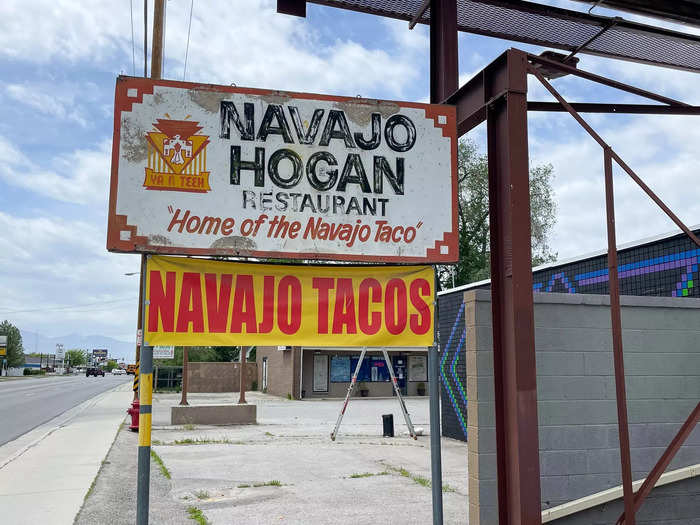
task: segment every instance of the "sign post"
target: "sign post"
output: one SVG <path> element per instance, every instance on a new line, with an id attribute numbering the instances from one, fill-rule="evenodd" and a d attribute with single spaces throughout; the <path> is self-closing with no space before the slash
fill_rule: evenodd
<path id="1" fill-rule="evenodd" d="M 2 370 L 5 369 L 5 364 L 7 361 L 7 336 L 3 335 L 0 335 L 0 377 L 2 374 Z"/>

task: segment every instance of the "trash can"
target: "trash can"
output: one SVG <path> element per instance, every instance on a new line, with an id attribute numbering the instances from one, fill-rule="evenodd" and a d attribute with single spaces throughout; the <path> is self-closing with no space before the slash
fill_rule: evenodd
<path id="1" fill-rule="evenodd" d="M 394 437 L 394 429 L 393 414 L 386 414 L 382 415 L 383 425 L 383 437 Z"/>

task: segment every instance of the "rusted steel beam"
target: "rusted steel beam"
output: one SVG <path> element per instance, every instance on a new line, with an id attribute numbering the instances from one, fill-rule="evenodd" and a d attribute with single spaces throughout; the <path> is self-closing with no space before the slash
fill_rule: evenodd
<path id="1" fill-rule="evenodd" d="M 609 290 L 610 296 L 613 351 L 619 438 L 622 479 L 625 513 L 627 517 L 626 525 L 634 525 L 635 521 L 634 502 L 634 493 L 632 485 L 631 459 L 627 408 L 622 335 L 620 298 L 617 257 L 612 160 L 610 148 L 605 148 L 604 153 L 605 186 L 608 252 Z"/>
<path id="2" fill-rule="evenodd" d="M 558 92 L 553 87 L 542 75 L 535 67 L 529 66 L 529 72 L 534 75 L 557 100 L 571 115 L 591 136 L 604 150 L 609 150 L 611 156 L 616 162 L 641 188 L 666 214 L 669 218 L 700 247 L 700 240 L 670 209 L 641 179 L 624 161 L 595 131 Z"/>
<path id="3" fill-rule="evenodd" d="M 430 34 L 430 84 L 431 102 L 440 103 L 444 100 L 458 88 L 458 42 L 457 19 L 457 0 L 432 0 L 431 5 Z"/>
<path id="4" fill-rule="evenodd" d="M 669 446 L 658 461 L 635 494 L 634 499 L 634 508 L 635 512 L 640 508 L 644 500 L 649 494 L 680 448 L 700 421 L 700 402 L 698 404 L 681 427 Z M 625 523 L 625 512 L 617 519 L 617 524 Z"/>
<path id="5" fill-rule="evenodd" d="M 597 103 L 575 103 L 571 102 L 570 104 L 573 109 L 580 113 L 604 113 L 627 114 L 647 114 L 670 115 L 700 115 L 700 106 L 675 106 L 661 105 L 639 104 Z M 558 102 L 533 101 L 528 101 L 528 111 L 556 112 L 563 112 L 568 110 Z"/>
<path id="6" fill-rule="evenodd" d="M 527 126 L 527 55 L 517 50 L 510 50 L 485 71 L 486 98 L 505 91 L 509 94 L 488 106 L 488 150 L 489 200 L 491 232 L 491 260 L 494 372 L 495 389 L 499 525 L 541 524 L 539 454 L 532 277 Z"/>
<path id="7" fill-rule="evenodd" d="M 277 13 L 285 14 L 295 16 L 302 17 L 306 17 L 306 0 L 277 0 Z"/>
<path id="8" fill-rule="evenodd" d="M 528 60 L 533 64 L 542 64 L 555 69 L 611 87 L 666 104 L 674 106 L 689 106 L 688 104 L 645 90 L 598 75 L 552 60 L 536 55 L 528 54 Z"/>

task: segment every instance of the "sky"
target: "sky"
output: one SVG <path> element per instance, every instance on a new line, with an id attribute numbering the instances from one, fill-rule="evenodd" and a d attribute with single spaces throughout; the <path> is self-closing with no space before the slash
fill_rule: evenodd
<path id="1" fill-rule="evenodd" d="M 143 75 L 143 1 L 120 0 L 83 2 L 78 0 L 3 0 L 0 8 L 0 315 L 22 329 L 50 336 L 99 334 L 127 341 L 135 340 L 138 276 L 139 255 L 106 252 L 107 203 L 112 139 L 114 86 L 117 74 Z M 206 1 L 168 0 L 163 78 L 229 85 L 424 102 L 429 98 L 429 31 L 422 25 L 409 32 L 408 23 L 309 4 L 306 19 L 276 14 L 274 0 L 216 0 Z M 553 164 L 555 174 L 554 187 L 559 219 L 550 238 L 550 246 L 562 260 L 606 247 L 602 153 L 599 147 L 567 114 L 529 114 L 530 164 Z M 660 195 L 687 225 L 700 224 L 700 190 L 697 183 L 700 157 L 700 124 L 691 117 L 594 115 L 585 117 L 639 175 Z M 694 104 L 700 104 L 697 74 L 582 55 L 578 67 Z M 615 172 L 618 241 L 622 243 L 670 231 L 676 227 L 619 171 Z M 543 48 L 461 33 L 459 40 L 460 83 L 465 82 L 510 46 L 540 53 Z M 639 98 L 572 77 L 565 77 L 552 83 L 570 101 L 642 102 Z M 542 86 L 530 78 L 529 100 L 552 100 Z M 485 150 L 485 128 L 481 125 L 467 136 Z M 572 9 L 587 10 L 589 5 L 562 0 L 545 2 Z M 700 32 L 694 28 L 666 25 L 686 32 Z M 192 4 L 192 20 L 188 47 L 188 26 Z M 597 8 L 599 14 L 620 14 Z M 626 19 L 643 19 L 624 13 Z"/>

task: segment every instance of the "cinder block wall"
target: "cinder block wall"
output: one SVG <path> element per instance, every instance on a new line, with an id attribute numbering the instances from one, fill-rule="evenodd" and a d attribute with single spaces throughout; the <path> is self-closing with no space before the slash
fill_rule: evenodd
<path id="1" fill-rule="evenodd" d="M 188 362 L 188 392 L 197 393 L 240 392 L 240 363 L 224 362 Z M 251 391 L 253 382 L 257 377 L 257 364 L 248 362 L 246 365 L 246 389 Z"/>
<path id="2" fill-rule="evenodd" d="M 550 508 L 621 484 L 609 303 L 609 297 L 598 295 L 535 294 L 535 309 L 539 436 L 542 508 Z M 623 336 L 633 476 L 635 480 L 645 477 L 681 425 L 700 399 L 700 300 L 686 298 L 624 297 L 622 301 Z M 497 498 L 491 308 L 489 291 L 476 290 L 465 293 L 469 453 L 469 496 L 471 525 L 497 524 Z M 696 428 L 670 465 L 670 469 L 700 463 L 700 428 Z M 700 519 L 700 501 L 695 515 Z"/>

